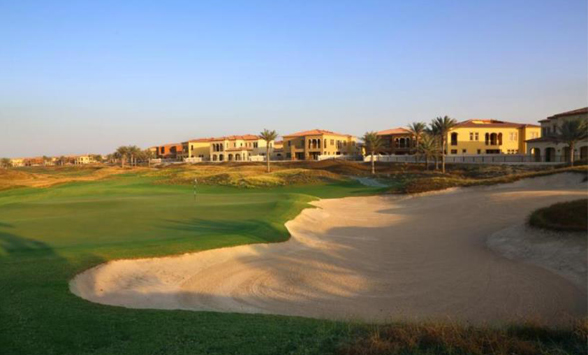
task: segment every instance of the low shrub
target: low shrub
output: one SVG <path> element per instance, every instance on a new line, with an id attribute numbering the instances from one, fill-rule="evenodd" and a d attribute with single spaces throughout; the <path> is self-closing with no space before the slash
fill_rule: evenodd
<path id="1" fill-rule="evenodd" d="M 588 199 L 580 199 L 574 201 L 555 204 L 548 207 L 539 209 L 533 212 L 529 218 L 529 224 L 534 227 L 560 231 L 582 231 L 586 232 L 588 229 Z"/>

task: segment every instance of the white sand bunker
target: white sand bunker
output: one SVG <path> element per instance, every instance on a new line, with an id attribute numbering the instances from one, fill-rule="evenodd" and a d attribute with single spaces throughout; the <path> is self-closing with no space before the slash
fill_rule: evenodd
<path id="1" fill-rule="evenodd" d="M 113 261 L 85 271 L 72 280 L 69 288 L 78 296 L 97 303 L 135 308 L 177 309 L 230 312 L 265 313 L 335 319 L 357 319 L 369 321 L 386 321 L 402 319 L 451 319 L 478 323 L 533 318 L 555 323 L 568 317 L 586 316 L 586 291 L 547 269 L 532 264 L 506 258 L 487 248 L 486 239 L 495 232 L 520 224 L 534 209 L 587 196 L 586 185 L 578 174 L 561 174 L 497 186 L 462 189 L 411 197 L 364 197 L 324 200 L 316 203 L 319 209 L 307 209 L 286 225 L 293 237 L 285 243 L 231 247 L 173 257 Z"/>

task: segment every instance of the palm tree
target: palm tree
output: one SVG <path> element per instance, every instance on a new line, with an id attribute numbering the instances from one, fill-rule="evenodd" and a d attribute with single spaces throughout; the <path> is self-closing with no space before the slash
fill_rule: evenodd
<path id="1" fill-rule="evenodd" d="M 264 129 L 260 134 L 261 139 L 262 139 L 267 142 L 266 143 L 266 153 L 267 169 L 267 173 L 271 172 L 270 171 L 270 142 L 272 142 L 276 139 L 278 135 L 276 131 L 275 130 L 269 131 L 268 129 Z"/>
<path id="2" fill-rule="evenodd" d="M 432 135 L 426 133 L 421 136 L 421 141 L 418 147 L 420 153 L 424 155 L 425 159 L 425 164 L 426 170 L 429 170 L 429 162 L 430 157 L 436 157 L 438 153 L 438 141 L 436 137 Z"/>
<path id="3" fill-rule="evenodd" d="M 121 166 L 123 169 L 125 164 L 128 154 L 129 156 L 129 147 L 125 146 L 120 146 L 115 153 L 115 154 L 121 161 Z"/>
<path id="4" fill-rule="evenodd" d="M 414 138 L 415 142 L 415 154 L 416 162 L 420 161 L 419 160 L 419 145 L 421 138 L 425 132 L 426 128 L 426 123 L 422 122 L 414 122 L 410 124 L 409 123 L 408 129 Z"/>
<path id="5" fill-rule="evenodd" d="M 366 132 L 362 138 L 364 142 L 366 150 L 371 156 L 371 171 L 372 175 L 375 174 L 375 165 L 374 154 L 380 151 L 383 146 L 383 142 L 381 138 L 377 133 L 378 132 Z"/>
<path id="6" fill-rule="evenodd" d="M 433 143 L 435 144 L 434 155 L 433 153 L 434 165 L 434 169 L 437 170 L 439 169 L 439 156 L 438 156 L 441 150 L 439 147 L 440 138 L 441 138 L 439 133 L 438 128 L 431 123 L 426 129 L 425 134 L 426 134 L 433 139 Z"/>
<path id="7" fill-rule="evenodd" d="M 563 122 L 561 126 L 557 128 L 557 132 L 556 139 L 567 144 L 569 148 L 569 161 L 570 165 L 574 165 L 574 151 L 576 143 L 584 139 L 588 138 L 588 121 L 579 119 L 572 120 L 567 120 Z"/>
<path id="8" fill-rule="evenodd" d="M 441 138 L 441 144 L 442 152 L 441 150 L 442 166 L 442 172 L 445 173 L 445 158 L 447 147 L 447 136 L 450 130 L 457 124 L 456 120 L 447 116 L 442 117 L 438 117 L 432 121 L 431 125 L 435 128 L 436 131 Z"/>
<path id="9" fill-rule="evenodd" d="M 4 168 L 8 168 L 12 166 L 12 163 L 10 159 L 8 158 L 2 158 L 0 161 L 0 166 Z"/>
<path id="10" fill-rule="evenodd" d="M 131 165 L 136 166 L 136 159 L 141 153 L 141 149 L 138 147 L 134 145 L 133 146 L 129 146 L 127 147 L 128 151 L 129 156 L 130 154 L 131 160 Z"/>

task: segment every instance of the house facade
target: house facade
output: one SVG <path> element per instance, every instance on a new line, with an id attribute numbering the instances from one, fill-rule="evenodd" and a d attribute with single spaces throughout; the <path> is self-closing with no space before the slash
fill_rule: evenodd
<path id="1" fill-rule="evenodd" d="M 156 156 L 158 159 L 181 160 L 184 154 L 183 151 L 183 144 L 173 143 L 171 144 L 167 144 L 160 146 L 155 147 L 156 149 Z"/>
<path id="2" fill-rule="evenodd" d="M 252 160 L 253 157 L 264 157 L 267 152 L 267 142 L 257 135 L 245 134 L 247 135 L 238 135 L 215 138 L 211 138 L 209 144 L 210 144 L 209 149 L 210 160 L 214 162 L 229 161 L 247 161 Z M 270 154 L 271 157 L 273 150 L 273 141 L 269 142 Z"/>
<path id="3" fill-rule="evenodd" d="M 447 155 L 474 154 L 525 154 L 527 150 L 527 140 L 541 137 L 541 130 L 538 125 L 515 123 L 489 119 L 472 119 L 458 123 L 447 135 Z"/>
<path id="4" fill-rule="evenodd" d="M 415 141 L 410 131 L 405 128 L 399 127 L 395 128 L 381 131 L 377 132 L 377 135 L 380 136 L 383 142 L 383 148 L 380 154 L 391 154 L 398 155 L 413 154 L 415 151 Z"/>
<path id="5" fill-rule="evenodd" d="M 320 156 L 330 156 L 358 154 L 357 138 L 351 135 L 345 134 L 341 134 L 325 130 L 317 129 L 299 132 L 283 136 L 283 152 L 285 160 L 318 160 Z"/>
<path id="6" fill-rule="evenodd" d="M 531 139 L 527 141 L 527 152 L 535 157 L 535 161 L 542 162 L 564 162 L 569 160 L 569 146 L 565 143 L 559 142 L 556 138 L 559 128 L 565 120 L 581 120 L 588 121 L 588 107 L 556 114 L 540 121 L 542 134 L 540 138 Z M 576 144 L 574 148 L 574 157 L 581 160 L 588 159 L 588 138 Z"/>

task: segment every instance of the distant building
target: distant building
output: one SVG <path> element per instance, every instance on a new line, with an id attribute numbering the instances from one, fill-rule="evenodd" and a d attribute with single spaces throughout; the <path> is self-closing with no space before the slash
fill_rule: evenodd
<path id="1" fill-rule="evenodd" d="M 318 160 L 320 156 L 354 155 L 358 153 L 357 140 L 354 136 L 347 134 L 342 134 L 320 129 L 313 129 L 315 130 L 303 131 L 283 136 L 283 149 L 286 160 Z"/>
<path id="2" fill-rule="evenodd" d="M 577 119 L 582 120 L 588 120 L 588 107 L 556 114 L 540 121 L 542 137 L 527 140 L 527 149 L 529 154 L 533 154 L 536 161 L 551 162 L 561 162 L 569 160 L 569 147 L 564 143 L 558 142 L 556 137 L 558 129 L 564 121 Z M 575 158 L 584 159 L 588 159 L 588 140 L 586 139 L 577 144 L 574 152 Z"/>
<path id="3" fill-rule="evenodd" d="M 183 145 L 176 143 L 170 143 L 172 144 L 167 144 L 160 146 L 155 147 L 156 149 L 156 157 L 160 159 L 173 160 L 181 160 L 183 153 Z"/>
<path id="4" fill-rule="evenodd" d="M 538 125 L 508 122 L 490 119 L 471 119 L 457 124 L 448 134 L 447 139 L 448 144 L 447 149 L 447 154 L 453 155 L 460 154 L 524 154 L 527 150 L 526 140 L 537 138 L 541 136 L 541 129 Z"/>
<path id="5" fill-rule="evenodd" d="M 25 159 L 23 158 L 11 158 L 10 161 L 12 167 L 20 167 L 25 166 Z"/>
<path id="6" fill-rule="evenodd" d="M 198 138 L 200 139 L 195 139 L 182 143 L 182 150 L 186 153 L 182 153 L 184 158 L 198 158 L 204 161 L 210 161 L 210 150 L 211 142 L 215 138 Z"/>
<path id="7" fill-rule="evenodd" d="M 380 136 L 383 142 L 383 150 L 379 153 L 401 155 L 410 154 L 414 153 L 415 149 L 415 142 L 413 136 L 409 130 L 401 127 L 380 131 L 376 134 Z"/>
<path id="8" fill-rule="evenodd" d="M 247 134 L 245 135 L 229 136 L 210 139 L 210 161 L 247 161 L 252 160 L 253 157 L 261 157 L 266 155 L 266 141 L 259 136 Z M 273 141 L 269 142 L 270 154 L 272 153 L 273 149 Z"/>
<path id="9" fill-rule="evenodd" d="M 283 141 L 275 141 L 274 144 L 273 151 L 271 155 L 271 159 L 274 160 L 283 160 L 285 156 L 283 148 Z"/>

